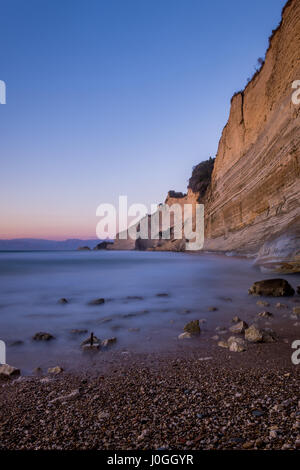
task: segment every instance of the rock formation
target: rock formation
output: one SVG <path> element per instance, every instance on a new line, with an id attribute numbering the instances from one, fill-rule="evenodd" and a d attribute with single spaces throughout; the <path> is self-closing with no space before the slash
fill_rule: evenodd
<path id="1" fill-rule="evenodd" d="M 295 80 L 300 80 L 300 0 L 289 0 L 283 9 L 281 22 L 270 38 L 265 60 L 243 91 L 236 93 L 232 98 L 229 118 L 221 136 L 215 161 L 211 159 L 194 167 L 187 194 L 169 192 L 166 201 L 167 205 L 202 202 L 205 206 L 205 250 L 242 253 L 258 255 L 257 262 L 282 272 L 296 272 L 300 270 L 300 106 L 292 103 L 292 85 Z M 122 244 L 117 241 L 114 248 L 137 249 L 184 249 L 184 240 L 178 241 L 171 240 L 152 243 L 149 239 L 145 246 L 138 246 L 135 242 L 122 240 Z"/>

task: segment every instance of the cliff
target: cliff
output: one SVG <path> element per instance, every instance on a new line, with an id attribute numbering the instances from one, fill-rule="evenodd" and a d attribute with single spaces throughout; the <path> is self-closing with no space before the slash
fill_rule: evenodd
<path id="1" fill-rule="evenodd" d="M 258 261 L 267 266 L 271 265 L 279 270 L 300 271 L 300 106 L 292 103 L 292 83 L 296 80 L 300 80 L 300 0 L 289 0 L 283 10 L 281 23 L 271 36 L 264 63 L 244 89 L 232 97 L 229 118 L 221 136 L 215 161 L 210 160 L 194 168 L 187 194 L 169 192 L 166 205 L 202 202 L 205 206 L 205 242 L 204 249 L 208 250 L 258 255 Z M 178 249 L 174 241 L 163 241 L 158 245 L 148 240 L 146 249 Z M 185 249 L 181 243 L 180 249 Z"/>
<path id="2" fill-rule="evenodd" d="M 300 233 L 300 108 L 292 103 L 292 82 L 300 78 L 300 0 L 289 0 L 284 9 L 280 26 L 273 32 L 265 60 L 260 70 L 242 92 L 237 93 L 232 99 L 230 114 L 220 140 L 210 186 L 205 196 L 206 224 L 206 248 L 214 250 L 230 250 L 249 253 L 257 253 L 265 242 L 270 243 L 283 235 L 290 236 L 295 240 Z M 297 245 L 293 252 L 293 256 L 297 255 Z M 300 238 L 298 247 L 300 252 Z"/>

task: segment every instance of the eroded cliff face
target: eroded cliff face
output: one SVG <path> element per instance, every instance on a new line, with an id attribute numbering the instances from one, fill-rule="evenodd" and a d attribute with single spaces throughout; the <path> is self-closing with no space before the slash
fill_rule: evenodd
<path id="1" fill-rule="evenodd" d="M 292 263 L 293 270 L 300 270 L 300 106 L 292 103 L 292 83 L 296 80 L 300 80 L 300 0 L 289 0 L 283 10 L 281 23 L 272 35 L 264 64 L 244 89 L 232 98 L 229 118 L 221 137 L 210 183 L 205 191 L 194 191 L 190 187 L 186 195 L 174 197 L 169 193 L 165 203 L 169 205 L 202 202 L 205 206 L 205 242 L 204 249 L 216 251 L 232 251 L 240 253 L 260 254 L 264 265 L 268 264 L 268 259 L 278 258 L 287 265 Z M 172 249 L 172 244 L 165 242 L 158 249 Z"/>
<path id="2" fill-rule="evenodd" d="M 300 0 L 290 0 L 283 11 L 282 22 L 271 38 L 264 65 L 244 90 L 233 97 L 229 118 L 220 140 L 210 187 L 205 197 L 206 221 L 206 249 L 229 250 L 244 252 L 257 252 L 266 241 L 287 231 L 296 232 L 300 227 L 300 107 L 292 103 L 292 83 L 300 77 Z"/>

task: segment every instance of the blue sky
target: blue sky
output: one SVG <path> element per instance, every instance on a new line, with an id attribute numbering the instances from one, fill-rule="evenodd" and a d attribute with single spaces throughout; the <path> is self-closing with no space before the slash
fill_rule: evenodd
<path id="1" fill-rule="evenodd" d="M 222 130 L 227 121 L 232 94 L 245 86 L 247 80 L 253 73 L 258 57 L 264 56 L 271 32 L 279 23 L 284 0 L 216 0 L 212 2 L 197 0 L 0 0 L 1 16 L 0 43 L 0 78 L 7 84 L 7 105 L 0 105 L 1 140 L 0 209 L 0 238 L 32 237 L 66 238 L 75 236 L 94 237 L 97 220 L 95 213 L 99 203 L 117 203 L 119 195 L 128 195 L 129 202 L 147 204 L 163 202 L 169 189 L 185 191 L 193 166 L 216 152 Z"/>

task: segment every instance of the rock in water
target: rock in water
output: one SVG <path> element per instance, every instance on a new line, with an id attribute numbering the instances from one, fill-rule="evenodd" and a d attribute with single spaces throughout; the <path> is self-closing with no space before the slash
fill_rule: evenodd
<path id="1" fill-rule="evenodd" d="M 65 370 L 63 368 L 59 366 L 54 366 L 56 367 L 48 368 L 48 373 L 56 375 L 61 373 Z"/>
<path id="2" fill-rule="evenodd" d="M 298 317 L 300 317 L 300 307 L 294 307 L 293 310 L 293 314 Z"/>
<path id="3" fill-rule="evenodd" d="M 43 332 L 39 332 L 35 334 L 32 339 L 35 341 L 48 341 L 54 339 L 55 339 L 55 337 L 49 333 Z"/>
<path id="4" fill-rule="evenodd" d="M 254 283 L 250 289 L 249 289 L 248 293 L 252 295 L 269 296 L 279 297 L 284 296 L 293 296 L 295 293 L 294 289 L 291 286 L 286 280 L 282 279 L 270 279 L 268 280 L 258 281 Z"/>
<path id="5" fill-rule="evenodd" d="M 252 325 L 247 329 L 245 331 L 245 339 L 250 342 L 255 342 L 253 343 L 262 342 L 263 340 L 263 331 L 259 329 L 254 325 Z"/>
<path id="6" fill-rule="evenodd" d="M 65 298 L 62 298 L 58 300 L 58 303 L 61 304 L 67 304 L 68 302 L 69 301 Z"/>
<path id="7" fill-rule="evenodd" d="M 183 332 L 185 333 L 181 333 L 178 337 L 178 339 L 188 339 L 192 338 L 192 334 L 188 332 Z"/>
<path id="8" fill-rule="evenodd" d="M 230 329 L 231 332 L 240 334 L 244 333 L 247 328 L 248 328 L 248 324 L 247 323 L 243 321 L 239 321 L 239 322 L 232 326 Z"/>
<path id="9" fill-rule="evenodd" d="M 269 302 L 260 300 L 258 302 L 257 300 L 257 305 L 261 306 L 265 306 L 266 307 L 270 306 Z"/>
<path id="10" fill-rule="evenodd" d="M 115 342 L 116 344 L 117 339 L 116 337 L 112 337 L 112 338 L 105 339 L 101 342 L 101 346 L 105 348 L 106 348 L 114 344 Z"/>
<path id="11" fill-rule="evenodd" d="M 232 319 L 233 324 L 234 323 L 238 323 L 242 321 L 241 320 L 238 316 L 234 316 Z"/>
<path id="12" fill-rule="evenodd" d="M 270 318 L 274 315 L 272 313 L 267 311 L 262 311 L 264 312 L 261 312 L 257 315 L 260 317 L 266 318 Z"/>
<path id="13" fill-rule="evenodd" d="M 88 305 L 92 305 L 92 306 L 104 304 L 105 303 L 105 299 L 103 298 L 97 298 L 99 299 L 95 299 L 89 302 Z"/>
<path id="14" fill-rule="evenodd" d="M 10 377 L 20 375 L 20 370 L 14 367 L 7 364 L 2 364 L 0 367 L 0 376 L 6 377 Z"/>
<path id="15" fill-rule="evenodd" d="M 87 344 L 91 344 L 96 343 L 100 344 L 100 340 L 93 334 L 88 337 L 88 338 L 83 341 L 82 340 L 81 346 L 83 346 Z"/>
<path id="16" fill-rule="evenodd" d="M 199 324 L 199 320 L 195 320 L 188 323 L 184 326 L 184 331 L 191 334 L 192 335 L 199 335 L 201 331 Z"/>

